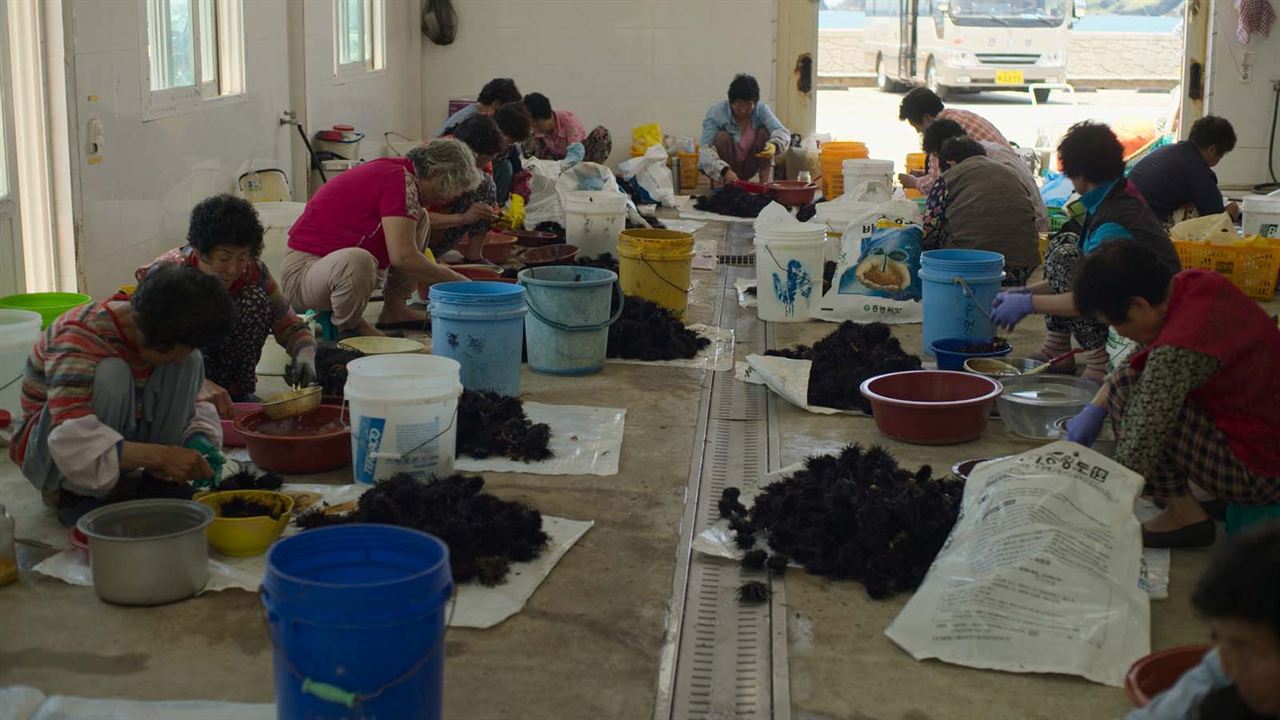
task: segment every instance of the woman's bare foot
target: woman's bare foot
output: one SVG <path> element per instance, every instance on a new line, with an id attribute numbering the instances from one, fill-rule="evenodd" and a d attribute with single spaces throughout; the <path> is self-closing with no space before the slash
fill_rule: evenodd
<path id="1" fill-rule="evenodd" d="M 359 336 L 366 336 L 379 337 L 385 335 L 366 320 L 361 319 L 357 325 L 349 329 L 349 331 Z"/>
<path id="2" fill-rule="evenodd" d="M 1142 525 L 1148 532 L 1170 532 L 1211 519 L 1202 507 L 1190 494 L 1183 496 L 1166 498 L 1165 509 Z"/>
<path id="3" fill-rule="evenodd" d="M 406 323 L 412 322 L 425 324 L 427 317 L 425 313 L 408 307 L 404 302 L 397 304 L 387 302 L 378 317 L 377 324 L 382 325 Z"/>

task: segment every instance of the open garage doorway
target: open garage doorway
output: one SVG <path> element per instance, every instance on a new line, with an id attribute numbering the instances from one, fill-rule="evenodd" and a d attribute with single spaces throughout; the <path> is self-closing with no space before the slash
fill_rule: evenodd
<path id="1" fill-rule="evenodd" d="M 836 139 L 863 141 L 873 157 L 892 160 L 902 169 L 906 154 L 919 151 L 919 135 L 897 116 L 902 95 L 913 86 L 926 85 L 942 96 L 949 107 L 971 110 L 993 122 L 1015 145 L 1037 149 L 1038 160 L 1046 167 L 1054 167 L 1051 149 L 1069 125 L 1088 118 L 1113 125 L 1132 153 L 1177 136 L 1185 51 L 1184 0 L 1086 0 L 1044 0 L 824 0 L 819 14 L 816 131 Z"/>

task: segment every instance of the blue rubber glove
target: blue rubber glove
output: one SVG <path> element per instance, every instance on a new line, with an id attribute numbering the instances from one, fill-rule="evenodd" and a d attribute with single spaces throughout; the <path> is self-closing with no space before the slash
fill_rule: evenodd
<path id="1" fill-rule="evenodd" d="M 205 458 L 213 472 L 211 477 L 195 481 L 193 485 L 197 487 L 216 487 L 220 480 L 223 468 L 226 463 L 226 458 L 221 449 L 216 446 L 202 433 L 197 433 L 189 437 L 183 446 L 195 451 Z"/>
<path id="2" fill-rule="evenodd" d="M 998 294 L 993 302 L 992 317 L 998 326 L 1011 330 L 1025 317 L 1033 313 L 1033 296 L 1028 293 L 1006 291 Z"/>
<path id="3" fill-rule="evenodd" d="M 1066 425 L 1067 433 L 1067 440 L 1080 444 L 1086 447 L 1092 447 L 1100 432 L 1108 413 L 1105 407 L 1091 403 L 1068 421 Z"/>

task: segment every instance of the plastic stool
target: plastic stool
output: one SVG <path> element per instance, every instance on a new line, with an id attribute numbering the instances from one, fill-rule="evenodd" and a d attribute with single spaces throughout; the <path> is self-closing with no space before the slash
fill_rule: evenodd
<path id="1" fill-rule="evenodd" d="M 1233 504 L 1227 504 L 1226 525 L 1228 535 L 1234 535 L 1255 524 L 1280 519 L 1280 505 L 1254 506 L 1249 506 Z"/>
<path id="2" fill-rule="evenodd" d="M 332 311 L 326 311 L 306 310 L 304 311 L 296 311 L 321 342 L 336 342 L 338 338 L 338 331 L 332 322 Z"/>

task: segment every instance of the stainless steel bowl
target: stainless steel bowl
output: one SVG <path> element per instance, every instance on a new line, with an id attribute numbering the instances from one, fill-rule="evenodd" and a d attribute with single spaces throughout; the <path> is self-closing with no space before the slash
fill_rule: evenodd
<path id="1" fill-rule="evenodd" d="M 1055 424 L 1060 418 L 1075 415 L 1091 401 L 1097 392 L 1098 386 L 1092 382 L 1076 377 L 1042 373 L 1034 376 L 1006 378 L 1001 381 L 1005 388 L 997 401 L 1000 413 L 1010 431 L 1027 438 L 1047 441 L 1058 439 L 1058 430 Z"/>
<path id="2" fill-rule="evenodd" d="M 1016 375 L 1007 371 L 987 371 L 983 369 L 981 361 L 997 361 L 1014 367 L 1025 373 L 1045 364 L 1043 361 L 1025 358 L 996 357 L 998 358 L 971 358 L 965 361 L 964 369 L 968 372 L 979 374 L 1001 380 L 1010 377 L 1016 377 Z"/>
<path id="3" fill-rule="evenodd" d="M 1092 446 L 1093 450 L 1109 458 L 1114 457 L 1118 443 L 1110 423 L 1104 423 L 1102 430 Z M 1071 420 L 1073 416 L 1069 416 L 1058 419 L 1055 423 L 1059 439 L 1065 440 L 1067 436 L 1066 424 Z"/>
<path id="4" fill-rule="evenodd" d="M 88 538 L 91 566 L 95 591 L 102 600 L 121 605 L 156 605 L 174 602 L 194 595 L 204 587 L 208 579 L 208 550 L 205 529 L 214 519 L 213 509 L 193 501 L 170 499 L 151 499 L 125 502 L 102 507 L 88 513 L 79 520 L 78 527 Z"/>

